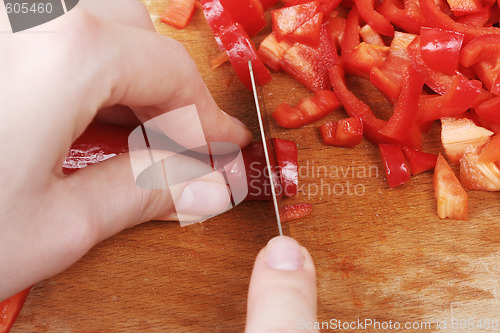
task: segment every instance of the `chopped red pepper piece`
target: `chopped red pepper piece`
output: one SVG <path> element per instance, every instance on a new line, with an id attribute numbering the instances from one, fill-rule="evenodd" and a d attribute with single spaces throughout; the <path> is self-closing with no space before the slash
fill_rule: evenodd
<path id="1" fill-rule="evenodd" d="M 288 197 L 292 197 L 296 195 L 298 190 L 298 154 L 295 142 L 288 140 L 273 138 L 273 145 L 276 157 L 277 166 L 281 181 L 284 196 Z"/>
<path id="2" fill-rule="evenodd" d="M 290 48 L 286 52 L 283 57 L 282 69 L 289 74 L 306 87 L 312 91 L 322 90 L 331 88 L 331 83 L 329 82 L 328 69 L 339 61 L 335 46 L 330 39 L 325 27 L 323 27 L 320 33 L 320 43 L 318 47 L 313 47 L 300 43 L 296 43 Z"/>
<path id="3" fill-rule="evenodd" d="M 359 12 L 360 17 L 376 31 L 381 34 L 387 36 L 394 36 L 394 28 L 389 20 L 381 14 L 375 10 L 374 5 L 375 5 L 374 0 L 355 0 L 356 5 Z"/>
<path id="4" fill-rule="evenodd" d="M 373 143 L 386 143 L 389 139 L 378 132 L 385 126 L 386 122 L 380 119 L 376 118 L 369 106 L 364 103 L 355 96 L 348 88 L 345 82 L 343 71 L 339 65 L 334 65 L 330 71 L 330 79 L 334 90 L 338 98 L 344 107 L 348 115 L 352 117 L 360 117 L 363 121 L 363 126 L 365 137 Z"/>
<path id="5" fill-rule="evenodd" d="M 500 29 L 492 27 L 475 27 L 466 25 L 455 21 L 437 6 L 434 0 L 419 0 L 421 10 L 430 25 L 430 26 L 447 30 L 455 31 L 464 34 L 464 42 L 467 43 L 472 39 L 479 36 L 487 34 L 500 34 Z"/>
<path id="6" fill-rule="evenodd" d="M 401 142 L 410 134 L 410 130 L 414 125 L 417 117 L 418 103 L 423 86 L 423 80 L 417 70 L 410 65 L 403 70 L 403 80 L 401 93 L 395 107 L 393 114 L 385 126 L 381 131 L 382 134 Z"/>
<path id="7" fill-rule="evenodd" d="M 460 64 L 466 67 L 472 67 L 485 86 L 491 91 L 498 94 L 498 87 L 497 80 L 500 70 L 500 35 L 483 35 L 474 39 L 464 46 L 460 54 Z"/>
<path id="8" fill-rule="evenodd" d="M 266 10 L 270 8 L 276 4 L 279 0 L 260 0 L 260 1 L 262 4 L 264 10 Z"/>
<path id="9" fill-rule="evenodd" d="M 402 149 L 400 145 L 388 144 L 379 144 L 379 150 L 382 160 L 388 184 L 392 188 L 396 187 L 406 182 L 411 179 L 411 174 L 408 166 Z"/>
<path id="10" fill-rule="evenodd" d="M 254 71 L 257 80 L 257 84 L 264 85 L 272 79 L 269 71 L 258 56 L 254 46 L 248 35 L 245 31 L 239 24 L 234 22 L 227 10 L 223 7 L 219 0 L 201 0 L 203 11 L 206 19 L 220 47 L 228 53 L 229 59 L 237 75 L 248 90 L 252 90 L 251 85 L 250 75 L 248 67 L 248 60 L 252 61 Z"/>
<path id="11" fill-rule="evenodd" d="M 396 31 L 394 37 L 391 42 L 389 53 L 383 65 L 379 68 L 373 68 L 370 74 L 370 81 L 384 94 L 391 104 L 395 104 L 399 96 L 401 90 L 402 74 L 404 68 L 410 64 L 409 54 L 407 50 L 408 46 L 414 39 L 416 35 Z"/>
<path id="12" fill-rule="evenodd" d="M 308 203 L 302 203 L 300 204 L 294 204 L 285 206 L 280 212 L 280 215 L 282 222 L 287 222 L 303 218 L 307 216 L 311 213 L 312 209 L 312 204 Z"/>
<path id="13" fill-rule="evenodd" d="M 287 40 L 285 40 L 278 42 L 276 38 L 274 33 L 272 32 L 259 44 L 258 54 L 263 62 L 274 72 L 278 72 L 282 69 L 281 65 L 284 55 L 288 49 L 292 47 L 293 43 Z"/>
<path id="14" fill-rule="evenodd" d="M 20 292 L 1 302 L 0 303 L 0 331 L 5 333 L 9 332 L 16 320 L 19 315 L 29 293 L 32 287 L 30 287 Z"/>
<path id="15" fill-rule="evenodd" d="M 496 96 L 486 101 L 475 107 L 475 111 L 477 115 L 490 124 L 500 124 L 500 96 Z"/>
<path id="16" fill-rule="evenodd" d="M 380 13 L 396 26 L 411 34 L 419 34 L 421 27 L 427 24 L 426 20 L 421 11 L 417 0 L 405 0 L 404 3 L 400 0 L 384 0 L 376 10 Z"/>
<path id="17" fill-rule="evenodd" d="M 341 106 L 340 102 L 334 92 L 329 90 L 318 90 L 313 97 L 304 98 L 294 107 L 287 103 L 283 103 L 278 106 L 272 115 L 280 126 L 287 128 L 297 128 L 321 119 L 334 110 Z"/>
<path id="18" fill-rule="evenodd" d="M 487 163 L 496 162 L 500 160 L 500 134 L 495 134 L 497 135 L 492 136 L 488 142 L 482 150 L 479 156 L 479 160 L 480 162 Z"/>
<path id="19" fill-rule="evenodd" d="M 97 122 L 92 122 L 81 136 L 75 140 L 71 147 L 67 156 L 63 163 L 62 168 L 64 174 L 69 174 L 93 164 L 95 164 L 129 151 L 128 140 L 130 134 L 133 130 L 126 127 L 105 124 Z"/>
<path id="20" fill-rule="evenodd" d="M 444 95 L 422 95 L 418 107 L 418 124 L 424 124 L 444 117 L 460 115 L 472 107 L 480 95 L 482 90 L 482 82 L 475 80 L 469 80 L 460 74 L 456 74 L 453 78 L 451 85 Z"/>
<path id="21" fill-rule="evenodd" d="M 434 193 L 437 204 L 437 209 L 439 217 L 443 219 L 448 218 L 460 220 L 466 220 L 468 217 L 468 199 L 467 194 L 463 188 L 449 165 L 441 154 L 439 154 L 436 165 L 433 179 L 434 189 Z"/>
<path id="22" fill-rule="evenodd" d="M 460 53 L 462 46 L 464 35 L 460 33 L 452 31 L 434 28 L 422 27 L 420 35 L 420 50 L 422 58 L 431 69 L 435 71 L 440 71 L 450 75 L 453 75 L 457 71 Z"/>
<path id="23" fill-rule="evenodd" d="M 331 40 L 334 44 L 337 49 L 340 49 L 340 41 L 342 38 L 345 28 L 346 23 L 346 19 L 340 16 L 334 16 L 332 17 L 328 17 L 324 19 L 326 29 L 329 35 Z"/>
<path id="24" fill-rule="evenodd" d="M 416 175 L 430 170 L 433 170 L 436 164 L 438 156 L 434 154 L 430 153 L 422 152 L 409 147 L 403 147 L 404 154 L 408 163 L 410 170 L 412 175 Z"/>
<path id="25" fill-rule="evenodd" d="M 312 1 L 306 3 L 274 10 L 271 12 L 272 18 L 272 27 L 277 39 L 281 41 L 296 30 L 305 23 L 315 16 L 319 10 L 319 1 Z"/>
<path id="26" fill-rule="evenodd" d="M 327 15 L 334 9 L 343 1 L 341 0 L 320 0 L 319 9 L 319 11 L 323 13 L 325 15 Z M 285 7 L 294 6 L 299 4 L 303 4 L 313 1 L 311 0 L 282 0 L 283 4 L 284 3 Z"/>
<path id="27" fill-rule="evenodd" d="M 414 40 L 413 40 L 408 47 L 408 52 L 410 59 L 411 64 L 418 70 L 423 77 L 427 86 L 428 86 L 434 91 L 439 94 L 444 94 L 448 89 L 452 83 L 453 76 L 449 75 L 439 72 L 430 69 L 423 59 L 420 50 L 420 36 L 416 36 Z"/>
<path id="28" fill-rule="evenodd" d="M 196 0 L 170 0 L 170 1 L 165 11 L 161 14 L 160 18 L 162 22 L 166 23 L 180 29 L 184 28 L 188 25 L 192 18 L 196 7 L 195 4 Z"/>
<path id="29" fill-rule="evenodd" d="M 353 147 L 359 144 L 363 137 L 363 124 L 361 118 L 355 117 L 351 117 L 349 118 L 343 119 L 337 122 L 329 122 L 321 125 L 319 129 L 324 144 L 329 145 L 343 147 Z"/>
<path id="30" fill-rule="evenodd" d="M 479 12 L 482 8 L 482 3 L 478 0 L 447 0 L 447 2 L 450 7 L 450 8 L 455 15 L 458 16 Z"/>
<path id="31" fill-rule="evenodd" d="M 259 0 L 219 0 L 225 10 L 227 10 L 229 14 L 235 22 L 239 23 L 245 30 L 249 36 L 254 36 L 265 27 L 266 23 L 263 6 Z"/>
<path id="32" fill-rule="evenodd" d="M 370 25 L 366 24 L 359 31 L 359 33 L 363 41 L 369 44 L 373 44 L 383 46 L 385 46 L 384 42 L 381 35 L 373 29 Z"/>
<path id="33" fill-rule="evenodd" d="M 294 31 L 287 36 L 287 39 L 291 41 L 309 45 L 315 47 L 319 44 L 320 38 L 320 33 L 323 21 L 323 12 L 319 12 L 299 27 Z"/>
<path id="34" fill-rule="evenodd" d="M 369 44 L 365 42 L 361 42 L 352 52 L 349 57 L 349 64 L 351 69 L 352 74 L 361 77 L 368 79 L 370 75 L 371 70 L 375 67 L 382 67 L 386 59 L 389 52 L 389 47 L 381 45 Z M 352 70 L 353 68 L 356 70 Z"/>
<path id="35" fill-rule="evenodd" d="M 460 161 L 460 179 L 461 183 L 465 188 L 488 191 L 500 191 L 500 170 L 498 165 L 493 162 L 483 162 L 479 160 L 479 149 L 476 147 L 468 147 Z"/>
<path id="36" fill-rule="evenodd" d="M 343 66 L 346 73 L 361 76 L 356 67 L 351 64 L 351 55 L 355 49 L 360 43 L 359 28 L 360 30 L 359 21 L 360 19 L 358 10 L 354 5 L 349 12 L 346 22 L 344 31 L 340 45 L 341 45 L 341 54 Z"/>

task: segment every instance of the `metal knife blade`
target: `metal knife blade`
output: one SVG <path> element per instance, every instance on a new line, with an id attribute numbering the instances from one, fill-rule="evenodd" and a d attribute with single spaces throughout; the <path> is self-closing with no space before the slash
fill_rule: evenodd
<path id="1" fill-rule="evenodd" d="M 268 116 L 264 109 L 260 107 L 259 97 L 257 92 L 256 81 L 251 60 L 249 59 L 248 64 L 251 80 L 255 104 L 257 112 L 259 126 L 264 149 L 267 170 L 268 172 L 272 198 L 280 236 L 283 236 L 279 207 L 276 192 L 276 187 L 278 183 L 278 178 L 274 168 L 272 167 L 276 165 L 274 150 L 271 139 Z"/>

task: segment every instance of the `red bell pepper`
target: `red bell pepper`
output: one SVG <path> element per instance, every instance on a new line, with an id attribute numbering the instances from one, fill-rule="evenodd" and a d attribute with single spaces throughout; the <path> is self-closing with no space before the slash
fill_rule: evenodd
<path id="1" fill-rule="evenodd" d="M 288 197 L 292 197 L 296 195 L 298 190 L 298 154 L 296 145 L 293 141 L 275 138 L 272 140 L 275 153 L 278 171 L 280 178 L 284 196 Z"/>
<path id="2" fill-rule="evenodd" d="M 455 31 L 464 34 L 464 43 L 467 43 L 474 38 L 486 34 L 500 34 L 500 29 L 492 27 L 475 27 L 466 25 L 455 21 L 437 6 L 434 0 L 419 0 L 421 10 L 430 25 L 430 26 L 447 30 Z"/>
<path id="3" fill-rule="evenodd" d="M 396 26 L 409 33 L 414 34 L 419 34 L 421 27 L 427 24 L 426 20 L 421 11 L 417 0 L 405 0 L 404 2 L 401 0 L 385 0 L 377 7 L 377 11 L 380 13 Z"/>
<path id="4" fill-rule="evenodd" d="M 125 127 L 92 122 L 86 130 L 73 144 L 62 166 L 64 174 L 70 174 L 80 169 L 106 160 L 129 151 L 128 139 L 132 129 Z M 265 157 L 262 142 L 258 141 L 250 143 L 247 147 L 242 149 L 247 184 L 249 193 L 245 200 L 267 200 L 271 198 L 269 183 L 267 175 Z M 275 148 L 275 158 L 281 170 L 279 182 L 277 186 L 277 195 L 283 195 L 281 187 L 283 184 L 286 196 L 291 196 L 296 190 L 298 174 L 293 170 L 297 170 L 297 153 L 295 144 L 287 140 L 274 139 L 273 143 Z M 238 174 L 240 170 L 231 170 Z"/>
<path id="5" fill-rule="evenodd" d="M 278 41 L 282 40 L 292 33 L 305 23 L 314 17 L 319 11 L 319 1 L 312 1 L 306 3 L 274 10 L 271 12 L 272 18 L 272 27 Z"/>
<path id="6" fill-rule="evenodd" d="M 319 0 L 320 4 L 319 5 L 319 11 L 323 13 L 325 15 L 327 15 L 334 9 L 343 1 L 341 0 Z M 284 3 L 285 7 L 294 6 L 300 4 L 304 4 L 312 1 L 314 0 L 282 0 L 283 4 Z"/>
<path id="7" fill-rule="evenodd" d="M 238 23 L 244 28 L 246 32 L 250 37 L 256 35 L 260 31 L 266 26 L 266 21 L 264 15 L 264 10 L 260 0 L 240 0 L 236 1 L 232 0 L 219 0 L 225 10 L 227 10 L 233 21 Z"/>
<path id="8" fill-rule="evenodd" d="M 448 218 L 460 220 L 466 220 L 468 217 L 468 199 L 467 194 L 463 188 L 447 162 L 441 154 L 439 154 L 436 165 L 433 179 L 434 193 L 437 204 L 437 210 L 440 218 Z"/>
<path id="9" fill-rule="evenodd" d="M 440 94 L 444 94 L 448 90 L 452 83 L 453 77 L 449 75 L 439 72 L 430 69 L 423 59 L 420 50 L 420 36 L 417 36 L 410 44 L 408 47 L 408 52 L 410 60 L 412 66 L 418 70 L 424 79 L 427 86 L 437 93 Z"/>
<path id="10" fill-rule="evenodd" d="M 402 90 L 393 112 L 393 114 L 385 126 L 380 132 L 385 136 L 396 140 L 402 142 L 410 133 L 411 128 L 414 126 L 417 117 L 418 103 L 423 87 L 423 79 L 414 67 L 410 65 L 404 69 L 403 74 Z"/>
<path id="11" fill-rule="evenodd" d="M 286 52 L 283 57 L 282 65 L 282 69 L 313 92 L 318 90 L 331 89 L 331 83 L 329 82 L 328 69 L 339 61 L 335 46 L 330 39 L 325 27 L 323 27 L 320 33 L 320 42 L 318 47 L 313 47 L 300 43 L 296 43 L 290 48 Z"/>
<path id="12" fill-rule="evenodd" d="M 497 135 L 492 136 L 488 142 L 483 148 L 479 156 L 479 162 L 488 163 L 496 162 L 500 160 L 500 134 L 495 134 Z"/>
<path id="13" fill-rule="evenodd" d="M 276 4 L 279 0 L 260 0 L 260 1 L 262 4 L 263 9 L 266 10 L 270 8 Z"/>
<path id="14" fill-rule="evenodd" d="M 438 156 L 434 154 L 430 153 L 422 152 L 409 147 L 403 147 L 403 151 L 409 166 L 412 175 L 414 176 L 421 173 L 431 170 L 433 170 L 436 164 Z"/>
<path id="15" fill-rule="evenodd" d="M 376 31 L 381 34 L 387 36 L 394 36 L 394 28 L 389 20 L 381 14 L 375 10 L 374 5 L 375 5 L 374 0 L 355 0 L 356 6 L 359 13 L 360 17 Z"/>
<path id="16" fill-rule="evenodd" d="M 462 24 L 469 26 L 478 27 L 482 27 L 486 26 L 490 18 L 491 10 L 490 8 L 484 8 L 479 11 L 475 13 L 469 14 L 462 16 L 458 17 L 456 21 Z"/>
<path id="17" fill-rule="evenodd" d="M 319 12 L 310 19 L 300 26 L 286 37 L 291 41 L 309 45 L 315 47 L 319 44 L 320 38 L 320 32 L 322 27 L 323 19 L 323 12 Z"/>
<path id="18" fill-rule="evenodd" d="M 351 74 L 359 76 L 362 76 L 363 74 L 357 70 L 357 68 L 351 64 L 351 56 L 356 47 L 360 44 L 360 40 L 359 31 L 360 27 L 359 20 L 360 20 L 359 13 L 356 7 L 357 6 L 353 6 L 349 12 L 347 18 L 343 35 L 340 43 L 341 47 L 341 57 L 344 68 L 347 74 Z"/>
<path id="19" fill-rule="evenodd" d="M 420 35 L 420 52 L 423 60 L 433 71 L 440 71 L 453 76 L 458 68 L 460 52 L 463 43 L 464 35 L 460 33 L 452 31 L 434 28 L 422 27 Z"/>
<path id="20" fill-rule="evenodd" d="M 378 132 L 385 126 L 386 122 L 380 119 L 376 118 L 369 106 L 357 98 L 348 88 L 345 82 L 343 71 L 339 65 L 334 65 L 330 71 L 330 80 L 333 86 L 334 91 L 350 117 L 360 117 L 363 121 L 363 129 L 365 137 L 373 143 L 388 143 L 388 138 Z"/>
<path id="21" fill-rule="evenodd" d="M 460 183 L 466 188 L 477 190 L 490 191 L 500 191 L 500 169 L 496 162 L 483 162 L 479 160 L 480 154 L 480 149 L 473 147 L 468 147 L 460 161 Z"/>
<path id="22" fill-rule="evenodd" d="M 286 128 L 298 128 L 318 120 L 330 113 L 341 106 L 340 102 L 334 92 L 329 90 L 318 90 L 314 96 L 305 98 L 298 103 L 296 107 L 292 106 L 287 103 L 280 103 L 272 115 L 279 125 Z"/>
<path id="23" fill-rule="evenodd" d="M 455 16 L 459 16 L 479 12 L 482 8 L 483 7 L 480 0 L 447 0 L 447 2 Z"/>
<path id="24" fill-rule="evenodd" d="M 360 34 L 362 40 L 368 44 L 372 44 L 376 45 L 385 46 L 385 44 L 383 40 L 381 35 L 373 29 L 370 25 L 366 24 L 359 30 L 359 34 Z"/>
<path id="25" fill-rule="evenodd" d="M 12 327 L 20 313 L 22 308 L 31 289 L 30 287 L 20 292 L 1 302 L 0 303 L 0 332 L 4 333 L 8 333 Z"/>
<path id="26" fill-rule="evenodd" d="M 408 46 L 414 39 L 416 35 L 396 31 L 394 37 L 391 42 L 389 53 L 383 65 L 379 68 L 373 67 L 370 73 L 370 82 L 385 95 L 391 104 L 395 104 L 398 99 L 401 90 L 402 76 L 403 69 L 409 65 L 410 63 L 409 55 L 407 50 Z"/>
<path id="27" fill-rule="evenodd" d="M 227 52 L 231 63 L 235 72 L 247 89 L 251 90 L 251 83 L 248 65 L 248 60 L 252 61 L 253 67 L 257 80 L 257 84 L 264 85 L 272 79 L 269 71 L 258 56 L 253 44 L 246 32 L 239 24 L 234 22 L 231 17 L 218 0 L 201 0 L 201 2 L 205 17 L 221 49 Z"/>
<path id="28" fill-rule="evenodd" d="M 371 71 L 374 67 L 381 68 L 386 59 L 389 52 L 389 47 L 381 45 L 369 44 L 365 42 L 361 42 L 351 53 L 349 57 L 349 66 L 352 74 L 364 78 L 369 79 Z"/>
<path id="29" fill-rule="evenodd" d="M 382 160 L 388 184 L 392 188 L 396 187 L 406 182 L 411 179 L 411 174 L 402 149 L 400 145 L 386 144 L 379 144 L 379 150 Z"/>
<path id="30" fill-rule="evenodd" d="M 345 28 L 346 23 L 346 19 L 340 16 L 335 16 L 331 17 L 328 17 L 324 19 L 324 21 L 325 27 L 329 35 L 331 40 L 334 44 L 336 49 L 340 49 L 340 41 L 342 38 Z"/>
<path id="31" fill-rule="evenodd" d="M 469 80 L 460 74 L 456 74 L 453 78 L 452 84 L 444 95 L 437 95 L 421 96 L 419 105 L 418 106 L 418 123 L 422 124 L 446 117 L 459 115 L 465 112 L 472 107 L 482 92 L 482 82 L 475 80 Z"/>
<path id="32" fill-rule="evenodd" d="M 274 33 L 272 31 L 260 44 L 258 50 L 258 54 L 262 61 L 274 72 L 278 72 L 282 70 L 281 64 L 283 60 L 284 55 L 288 49 L 292 47 L 293 43 L 285 39 L 279 43 L 276 38 Z"/>
<path id="33" fill-rule="evenodd" d="M 312 204 L 308 203 L 302 203 L 298 204 L 294 204 L 285 206 L 284 208 L 280 210 L 280 215 L 282 223 L 283 222 L 289 222 L 295 220 L 301 219 L 307 216 L 311 213 L 312 209 Z"/>
<path id="34" fill-rule="evenodd" d="M 92 122 L 81 136 L 75 140 L 71 147 L 65 160 L 62 165 L 63 174 L 70 174 L 80 169 L 106 160 L 129 151 L 128 140 L 130 134 L 133 130 L 126 127 L 105 124 L 97 122 Z"/>
<path id="35" fill-rule="evenodd" d="M 479 117 L 486 121 L 487 123 L 492 124 L 500 124 L 500 95 L 486 101 L 475 107 L 475 111 Z"/>
<path id="36" fill-rule="evenodd" d="M 363 137 L 363 123 L 361 118 L 355 117 L 351 117 L 349 118 L 343 119 L 337 122 L 330 122 L 322 124 L 319 128 L 322 139 L 324 144 L 329 145 L 343 147 L 353 147 L 359 144 Z"/>
<path id="37" fill-rule="evenodd" d="M 494 93 L 499 94 L 498 76 L 500 71 L 500 35 L 489 34 L 477 37 L 464 46 L 460 54 L 460 64 L 466 67 L 472 67 L 478 76 L 487 88 Z"/>
<path id="38" fill-rule="evenodd" d="M 192 18 L 195 10 L 196 6 L 195 7 L 196 0 L 170 0 L 170 1 L 165 11 L 161 14 L 160 18 L 162 22 L 166 23 L 180 29 L 184 28 L 188 25 Z"/>

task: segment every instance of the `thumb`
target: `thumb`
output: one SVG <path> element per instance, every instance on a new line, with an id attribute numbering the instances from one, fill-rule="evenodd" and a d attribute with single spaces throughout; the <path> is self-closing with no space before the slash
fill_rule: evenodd
<path id="1" fill-rule="evenodd" d="M 250 283 L 248 299 L 246 333 L 289 332 L 303 332 L 307 327 L 306 323 L 316 322 L 316 278 L 314 264 L 310 255 L 307 250 L 290 237 L 280 236 L 271 240 L 264 249 L 260 251 L 255 262 Z M 318 332 L 312 328 L 310 332 Z"/>
<path id="2" fill-rule="evenodd" d="M 224 178 L 221 173 L 215 171 L 208 165 L 194 158 L 169 152 L 162 152 L 156 151 L 155 156 L 160 161 L 147 168 L 141 175 L 142 179 L 134 177 L 131 166 L 130 154 L 123 154 L 96 165 L 82 169 L 66 179 L 66 185 L 75 190 L 65 191 L 71 193 L 76 203 L 84 207 L 93 214 L 87 218 L 98 229 L 94 233 L 98 242 L 115 234 L 124 229 L 149 220 L 178 220 L 184 223 L 188 221 L 201 221 L 230 209 L 230 194 Z M 188 179 L 174 186 L 170 186 L 169 181 L 173 178 L 178 178 Z M 143 160 L 143 165 L 152 162 Z"/>

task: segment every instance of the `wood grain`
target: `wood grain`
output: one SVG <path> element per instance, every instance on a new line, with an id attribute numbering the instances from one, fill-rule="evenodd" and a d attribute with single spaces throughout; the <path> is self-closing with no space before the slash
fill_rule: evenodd
<path id="1" fill-rule="evenodd" d="M 272 124 L 274 136 L 294 140 L 298 143 L 301 169 L 299 195 L 286 203 L 309 202 L 314 203 L 313 214 L 304 220 L 292 222 L 285 226 L 285 231 L 309 249 L 317 265 L 319 302 L 319 321 L 353 321 L 371 319 L 380 322 L 431 322 L 432 330 L 417 329 L 413 332 L 453 332 L 451 319 L 500 320 L 500 248 L 499 197 L 497 193 L 469 191 L 470 221 L 441 220 L 437 217 L 431 182 L 432 173 L 419 175 L 403 186 L 393 189 L 387 187 L 376 149 L 366 141 L 354 149 L 331 148 L 321 145 L 316 123 L 297 130 L 284 130 Z M 247 288 L 255 254 L 278 232 L 267 202 L 243 203 L 227 213 L 203 223 L 183 228 L 172 222 L 150 222 L 123 232 L 101 243 L 68 270 L 35 286 L 12 332 L 242 332 L 244 327 Z M 200 11 L 196 12 L 193 22 L 185 29 L 180 31 L 160 23 L 158 17 L 166 5 L 166 1 L 144 0 L 160 33 L 180 40 L 195 60 L 204 79 L 221 108 L 243 120 L 256 133 L 256 118 L 251 94 L 241 85 L 227 64 L 216 70 L 210 68 L 210 61 L 219 51 Z M 294 103 L 310 93 L 288 76 L 280 73 L 263 90 L 268 113 L 283 100 Z M 348 83 L 360 97 L 369 102 L 381 117 L 387 117 L 391 110 L 384 99 L 364 81 L 352 79 Z M 440 152 L 439 129 L 436 125 L 426 137 L 426 151 Z M 327 120 L 339 119 L 345 116 L 341 110 L 329 116 Z M 438 329 L 436 320 L 446 321 L 446 329 Z M 391 332 L 395 330 L 370 328 L 368 332 Z M 257 42 L 268 33 L 268 29 L 255 38 Z"/>

